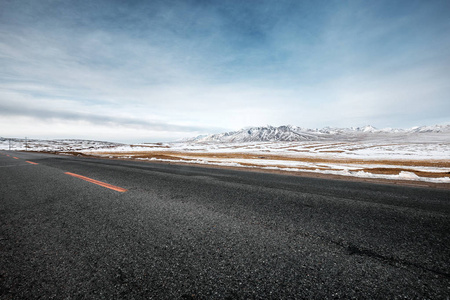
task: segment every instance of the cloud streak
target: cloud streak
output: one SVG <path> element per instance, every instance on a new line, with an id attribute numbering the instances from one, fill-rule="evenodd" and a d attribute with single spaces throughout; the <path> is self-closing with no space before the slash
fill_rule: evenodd
<path id="1" fill-rule="evenodd" d="M 205 132 L 209 130 L 219 131 L 226 130 L 222 128 L 176 125 L 167 123 L 163 123 L 141 120 L 134 118 L 115 117 L 95 114 L 64 111 L 52 110 L 33 108 L 28 108 L 11 106 L 0 104 L 0 116 L 5 116 L 12 117 L 10 116 L 31 117 L 40 120 L 50 121 L 54 120 L 85 121 L 93 124 L 97 124 L 119 126 L 117 125 L 126 126 L 132 126 L 150 130 L 170 132 L 172 131 L 179 132 Z"/>

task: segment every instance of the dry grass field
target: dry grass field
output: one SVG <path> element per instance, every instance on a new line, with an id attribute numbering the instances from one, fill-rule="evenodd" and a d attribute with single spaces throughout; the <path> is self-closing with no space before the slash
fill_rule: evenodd
<path id="1" fill-rule="evenodd" d="M 325 174 L 352 177 L 391 180 L 401 180 L 427 182 L 445 185 L 450 184 L 450 145 L 446 143 L 421 143 L 333 142 L 259 142 L 255 143 L 229 144 L 190 144 L 186 143 L 133 145 L 126 147 L 111 148 L 107 150 L 83 151 L 83 155 L 90 155 L 98 157 L 172 163 L 212 165 L 218 167 L 247 168 L 254 170 L 272 171 L 276 172 Z"/>

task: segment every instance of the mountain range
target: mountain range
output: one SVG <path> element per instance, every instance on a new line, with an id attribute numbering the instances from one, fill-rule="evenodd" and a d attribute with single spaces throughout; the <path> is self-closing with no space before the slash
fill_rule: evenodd
<path id="1" fill-rule="evenodd" d="M 240 130 L 197 137 L 183 140 L 183 142 L 206 142 L 229 143 L 256 142 L 293 141 L 310 141 L 331 140 L 342 141 L 375 140 L 386 139 L 390 140 L 395 139 L 399 139 L 405 141 L 434 141 L 438 142 L 443 141 L 450 141 L 450 125 L 443 125 L 423 126 L 406 129 L 394 129 L 392 128 L 378 129 L 370 125 L 362 127 L 338 128 L 327 127 L 320 129 L 311 129 L 288 125 L 276 127 L 268 125 L 269 126 L 245 128 Z"/>

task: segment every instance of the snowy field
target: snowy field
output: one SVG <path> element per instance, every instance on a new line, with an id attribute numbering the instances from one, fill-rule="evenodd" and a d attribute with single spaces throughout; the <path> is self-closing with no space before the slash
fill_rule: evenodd
<path id="1" fill-rule="evenodd" d="M 258 142 L 236 143 L 202 143 L 194 142 L 139 144 L 131 145 L 94 141 L 70 140 L 54 140 L 50 141 L 36 140 L 17 140 L 9 141 L 3 138 L 0 142 L 0 149 L 4 149 L 36 151 L 55 152 L 62 154 L 81 155 L 120 159 L 132 159 L 144 161 L 153 161 L 207 165 L 283 171 L 288 172 L 307 172 L 369 178 L 379 178 L 397 180 L 408 180 L 441 183 L 450 183 L 450 141 L 433 142 L 366 141 L 354 142 L 320 141 L 288 142 Z"/>
<path id="2" fill-rule="evenodd" d="M 83 152 L 91 155 L 115 158 L 170 162 L 177 162 L 223 166 L 241 167 L 257 169 L 277 170 L 293 172 L 312 172 L 359 177 L 410 180 L 450 183 L 450 143 L 398 143 L 362 142 L 251 142 L 237 144 L 193 143 L 149 144 L 119 146 L 105 151 L 101 149 Z"/>
<path id="3" fill-rule="evenodd" d="M 85 150 L 106 149 L 122 146 L 123 144 L 100 141 L 68 139 L 50 140 L 27 139 L 29 140 L 14 138 L 10 139 L 4 138 L 0 138 L 0 150 L 29 151 L 52 152 L 77 151 Z"/>

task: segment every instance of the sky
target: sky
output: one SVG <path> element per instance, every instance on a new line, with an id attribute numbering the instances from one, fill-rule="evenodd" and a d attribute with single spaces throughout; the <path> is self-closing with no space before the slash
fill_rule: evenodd
<path id="1" fill-rule="evenodd" d="M 393 1 L 354 1 L 336 0 L 316 1 L 210 0 L 160 1 L 0 0 L 0 136 L 49 139 L 64 138 L 90 139 L 132 143 L 167 141 L 264 125 L 292 125 L 309 128 L 365 126 L 369 124 L 379 128 L 397 128 L 450 123 L 450 1 Z"/>

